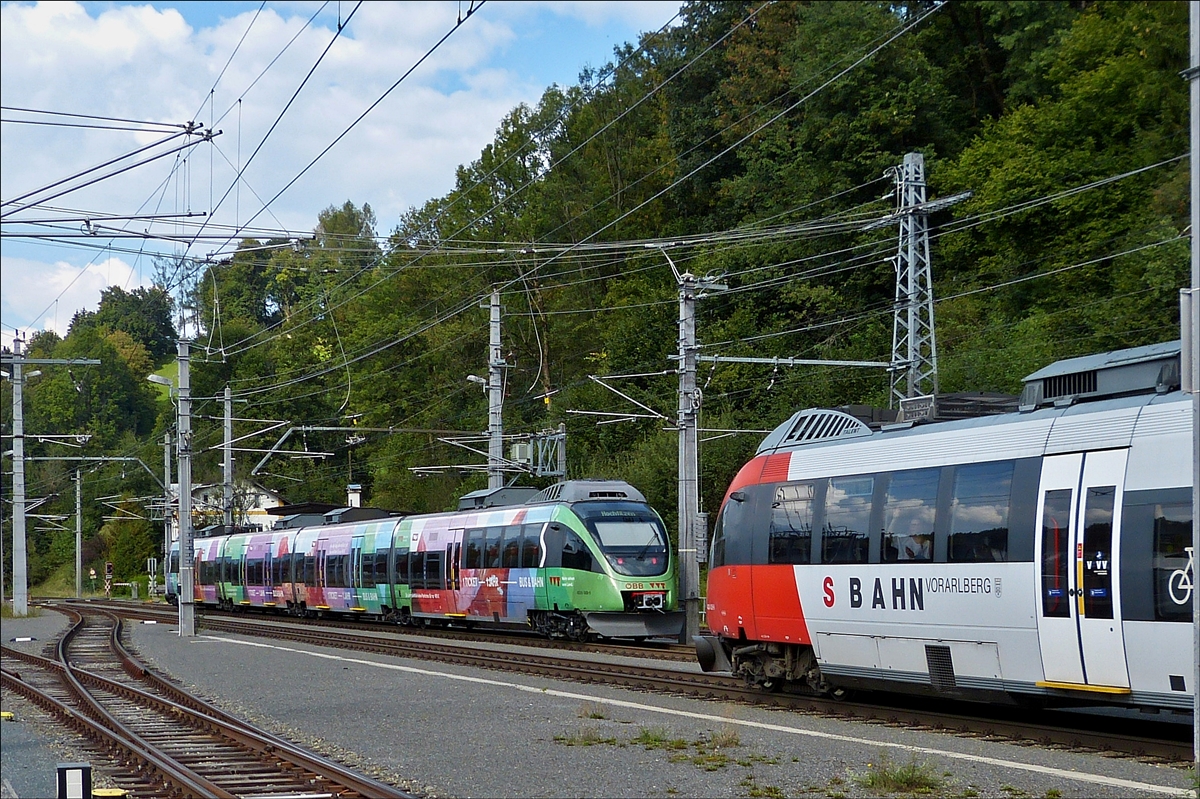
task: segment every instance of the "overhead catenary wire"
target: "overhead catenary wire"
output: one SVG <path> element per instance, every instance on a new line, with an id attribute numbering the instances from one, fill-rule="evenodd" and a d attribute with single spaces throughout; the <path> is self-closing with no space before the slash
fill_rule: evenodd
<path id="1" fill-rule="evenodd" d="M 245 224 L 252 222 L 276 200 L 281 196 L 305 174 L 367 116 L 377 107 L 406 79 L 450 38 L 470 17 L 486 4 L 487 0 L 483 0 L 477 5 L 472 4 L 465 18 L 461 17 L 453 27 L 448 31 L 366 109 L 296 175 L 286 184 L 257 212 Z M 349 16 L 345 23 L 349 22 Z"/>
<path id="2" fill-rule="evenodd" d="M 802 97 L 766 122 L 756 128 L 740 140 L 682 177 L 660 192 L 588 236 L 581 243 L 577 243 L 566 251 L 569 252 L 609 228 L 663 194 L 735 148 L 755 134 L 784 115 L 863 62 L 872 55 L 921 22 L 930 14 L 937 10 L 936 6 L 906 23 L 864 55 L 811 92 Z M 548 259 L 552 261 L 562 256 L 561 255 Z M 544 268 L 544 263 L 534 269 Z M 504 288 L 512 285 L 511 280 Z"/>

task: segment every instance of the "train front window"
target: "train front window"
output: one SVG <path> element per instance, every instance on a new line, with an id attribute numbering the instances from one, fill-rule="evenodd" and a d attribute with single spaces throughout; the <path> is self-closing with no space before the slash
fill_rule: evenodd
<path id="1" fill-rule="evenodd" d="M 589 503 L 577 503 L 572 508 L 598 542 L 608 562 L 617 573 L 628 576 L 653 576 L 665 573 L 668 566 L 668 554 L 666 533 L 658 517 L 645 506 L 638 503 L 621 502 Z"/>

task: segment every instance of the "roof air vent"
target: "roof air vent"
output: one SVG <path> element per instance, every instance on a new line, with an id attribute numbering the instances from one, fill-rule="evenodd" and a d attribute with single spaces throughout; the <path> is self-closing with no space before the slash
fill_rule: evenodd
<path id="1" fill-rule="evenodd" d="M 557 483 L 548 487 L 529 500 L 525 504 L 533 504 L 549 502 L 569 502 L 615 500 L 624 500 L 638 502 L 645 502 L 645 497 L 633 486 L 621 480 L 600 480 L 573 480 Z"/>
<path id="2" fill-rule="evenodd" d="M 1050 376 L 1043 380 L 1043 395 L 1044 399 L 1050 400 L 1066 396 L 1074 396 L 1094 393 L 1097 389 L 1097 375 L 1095 370 L 1083 372 Z"/>
<path id="3" fill-rule="evenodd" d="M 872 432 L 868 426 L 855 417 L 841 411 L 826 409 L 806 409 L 795 414 L 786 422 L 778 427 L 764 439 L 758 450 L 760 454 L 765 451 L 783 447 L 791 447 L 825 441 L 870 436 Z"/>
<path id="4" fill-rule="evenodd" d="M 1178 384 L 1180 341 L 1169 342 L 1062 360 L 1048 366 L 1026 377 L 1020 403 L 1021 411 L 1032 411 L 1039 407 L 1069 405 L 1075 402 L 1170 391 Z"/>

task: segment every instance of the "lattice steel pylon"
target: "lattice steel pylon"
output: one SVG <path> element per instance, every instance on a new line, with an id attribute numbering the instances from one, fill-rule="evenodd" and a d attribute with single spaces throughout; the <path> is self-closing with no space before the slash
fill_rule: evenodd
<path id="1" fill-rule="evenodd" d="M 928 213 L 923 153 L 905 154 L 903 164 L 895 170 L 899 228 L 898 252 L 895 258 L 896 276 L 892 357 L 892 380 L 890 405 L 897 406 L 900 400 L 917 396 L 936 394 L 938 390 L 937 357 L 932 282 L 929 250 Z"/>

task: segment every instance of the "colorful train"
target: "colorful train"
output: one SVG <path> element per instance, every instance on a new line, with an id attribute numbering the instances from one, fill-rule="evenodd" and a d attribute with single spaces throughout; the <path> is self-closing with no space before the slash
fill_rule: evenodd
<path id="1" fill-rule="evenodd" d="M 855 688 L 951 695 L 988 701 L 1000 698 L 1031 704 L 1111 704 L 1183 711 L 1192 709 L 1193 457 L 1191 399 L 1180 390 L 1180 343 L 1172 342 L 1059 362 L 1027 377 L 1017 411 L 950 421 L 911 421 L 875 426 L 840 411 L 802 410 L 770 433 L 727 490 L 712 539 L 705 617 L 713 635 L 695 639 L 704 670 L 726 670 L 766 689 L 786 684 L 836 696 Z"/>
<path id="2" fill-rule="evenodd" d="M 530 628 L 550 637 L 581 640 L 590 635 L 639 638 L 680 635 L 684 615 L 678 611 L 675 566 L 663 521 L 633 486 L 619 481 L 578 480 L 555 484 L 522 504 L 427 515 L 415 515 L 194 539 L 195 602 L 227 609 L 257 609 L 303 616 L 329 615 L 371 617 L 409 625 L 450 624 Z M 174 548 L 172 574 L 177 574 L 178 546 Z"/>

